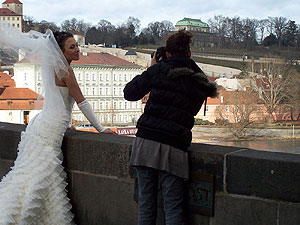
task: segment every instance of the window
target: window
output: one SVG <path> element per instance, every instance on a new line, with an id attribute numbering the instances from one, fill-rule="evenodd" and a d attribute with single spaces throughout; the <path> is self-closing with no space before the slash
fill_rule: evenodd
<path id="1" fill-rule="evenodd" d="M 123 103 L 125 104 L 125 107 L 123 108 L 127 109 L 127 102 Z"/>
<path id="2" fill-rule="evenodd" d="M 127 77 L 125 73 L 124 76 L 124 81 L 127 81 Z"/>
<path id="3" fill-rule="evenodd" d="M 95 78 L 95 74 L 92 74 L 92 80 L 95 81 L 96 79 Z"/>
<path id="4" fill-rule="evenodd" d="M 90 77 L 88 73 L 86 73 L 86 80 L 89 81 L 90 79 Z"/>
<path id="5" fill-rule="evenodd" d="M 117 76 L 118 75 L 114 74 L 114 81 L 117 81 Z"/>
<path id="6" fill-rule="evenodd" d="M 92 91 L 92 95 L 95 95 L 95 88 L 93 86 Z"/>
<path id="7" fill-rule="evenodd" d="M 229 112 L 229 106 L 227 104 L 225 107 L 225 111 L 228 112 Z"/>
<path id="8" fill-rule="evenodd" d="M 109 93 L 109 89 L 107 87 L 106 89 L 106 95 L 110 94 Z"/>
<path id="9" fill-rule="evenodd" d="M 101 73 L 99 75 L 99 80 L 101 80 L 102 82 L 103 78 L 103 77 Z"/>
<path id="10" fill-rule="evenodd" d="M 119 102 L 119 109 L 122 109 L 122 102 Z"/>
<path id="11" fill-rule="evenodd" d="M 107 73 L 106 76 L 106 81 L 109 81 L 109 77 Z"/>
<path id="12" fill-rule="evenodd" d="M 81 81 L 81 75 L 82 74 L 78 73 L 78 80 Z"/>
<path id="13" fill-rule="evenodd" d="M 117 103 L 115 101 L 114 103 L 113 106 L 114 104 L 114 109 L 118 108 L 117 107 Z"/>
<path id="14" fill-rule="evenodd" d="M 27 79 L 27 76 L 25 72 L 24 74 L 24 81 L 28 80 Z"/>
<path id="15" fill-rule="evenodd" d="M 90 95 L 90 88 L 88 86 L 86 89 L 86 95 Z"/>
<path id="16" fill-rule="evenodd" d="M 103 104 L 104 103 L 100 102 L 99 107 L 101 109 L 103 109 Z"/>
<path id="17" fill-rule="evenodd" d="M 116 92 L 116 88 L 113 88 L 113 94 L 116 95 L 117 95 Z"/>
<path id="18" fill-rule="evenodd" d="M 19 21 L 19 17 L 17 17 L 17 21 Z"/>
<path id="19" fill-rule="evenodd" d="M 106 109 L 109 109 L 109 102 L 106 102 Z"/>
<path id="20" fill-rule="evenodd" d="M 206 105 L 206 107 L 205 111 L 208 112 L 208 105 Z"/>
<path id="21" fill-rule="evenodd" d="M 103 94 L 102 88 L 99 88 L 100 95 L 104 95 Z"/>
<path id="22" fill-rule="evenodd" d="M 17 24 L 18 29 L 19 28 L 19 24 Z"/>
<path id="23" fill-rule="evenodd" d="M 12 17 L 13 22 L 15 19 L 15 17 Z"/>
<path id="24" fill-rule="evenodd" d="M 119 76 L 119 81 L 122 81 L 122 77 L 120 73 Z"/>

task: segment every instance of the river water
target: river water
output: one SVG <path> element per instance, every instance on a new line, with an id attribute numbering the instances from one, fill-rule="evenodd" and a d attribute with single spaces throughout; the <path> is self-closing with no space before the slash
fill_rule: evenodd
<path id="1" fill-rule="evenodd" d="M 215 145 L 231 146 L 244 148 L 248 148 L 258 150 L 272 151 L 289 153 L 300 154 L 300 128 L 294 131 L 291 129 L 248 129 L 247 131 L 250 135 L 258 137 L 258 140 L 234 141 L 224 141 L 227 139 L 232 139 L 232 134 L 229 130 L 225 128 L 203 127 L 194 127 L 192 131 L 193 133 L 193 142 L 197 142 Z M 294 136 L 296 138 L 290 138 Z"/>
<path id="2" fill-rule="evenodd" d="M 248 148 L 258 150 L 281 152 L 287 153 L 300 154 L 300 140 L 298 139 L 290 139 L 284 140 L 276 139 L 273 139 L 269 140 L 261 140 L 241 141 L 204 141 L 200 143 L 203 143 L 215 145 L 230 146 L 245 148 Z"/>

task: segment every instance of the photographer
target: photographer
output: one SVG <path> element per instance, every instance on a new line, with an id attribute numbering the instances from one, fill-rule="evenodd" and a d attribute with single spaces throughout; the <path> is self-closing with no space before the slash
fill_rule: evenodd
<path id="1" fill-rule="evenodd" d="M 124 98 L 130 101 L 136 101 L 141 99 L 145 95 L 150 92 L 149 100 L 146 105 L 144 113 L 139 119 L 137 123 L 138 130 L 133 143 L 130 165 L 136 167 L 139 193 L 138 206 L 139 213 L 138 218 L 138 225 L 155 225 L 157 212 L 157 191 L 159 186 L 162 192 L 164 206 L 166 225 L 179 225 L 184 224 L 183 217 L 183 200 L 184 180 L 188 179 L 189 175 L 189 170 L 187 148 L 191 145 L 192 135 L 191 130 L 194 124 L 194 118 L 200 109 L 204 101 L 208 97 L 216 97 L 217 93 L 216 85 L 209 82 L 206 76 L 191 58 L 190 44 L 192 36 L 190 32 L 181 30 L 168 38 L 165 49 L 166 59 L 160 56 L 158 64 L 155 54 L 151 61 L 152 66 L 129 82 L 124 89 Z"/>

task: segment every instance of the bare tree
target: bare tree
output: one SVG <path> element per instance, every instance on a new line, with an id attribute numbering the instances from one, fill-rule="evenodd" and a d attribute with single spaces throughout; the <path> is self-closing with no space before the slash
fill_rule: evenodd
<path id="1" fill-rule="evenodd" d="M 274 30 L 275 33 L 278 40 L 279 47 L 281 46 L 283 35 L 287 25 L 287 18 L 283 17 L 273 17 L 275 18 L 270 18 L 271 20 L 271 24 L 273 24 Z"/>
<path id="2" fill-rule="evenodd" d="M 260 33 L 260 44 L 262 44 L 265 37 L 265 32 L 267 28 L 268 21 L 267 19 L 263 19 L 258 21 L 258 26 Z"/>
<path id="3" fill-rule="evenodd" d="M 290 116 L 291 120 L 299 120 L 300 118 L 300 97 L 299 99 L 300 93 L 300 76 L 299 72 L 297 72 L 295 68 L 291 68 L 291 82 L 288 84 L 287 89 L 287 93 L 286 104 L 290 111 Z"/>
<path id="4" fill-rule="evenodd" d="M 208 22 L 209 23 L 211 32 L 217 34 L 217 42 L 218 47 L 223 47 L 226 42 L 227 38 L 229 38 L 229 34 L 228 19 L 221 15 L 217 15 L 219 16 L 214 16 L 214 18 L 213 19 L 209 19 Z"/>
<path id="5" fill-rule="evenodd" d="M 223 121 L 226 120 L 228 121 L 227 125 L 228 125 L 232 134 L 237 138 L 241 138 L 245 137 L 245 129 L 251 124 L 255 121 L 260 119 L 262 117 L 260 108 L 257 103 L 257 96 L 253 90 L 248 89 L 245 91 L 233 91 L 224 96 L 224 101 L 218 108 L 216 112 L 217 114 Z"/>
<path id="6" fill-rule="evenodd" d="M 273 114 L 281 103 L 282 104 L 286 99 L 288 87 L 293 80 L 292 78 L 294 75 L 294 70 L 292 70 L 290 65 L 286 64 L 283 60 L 273 58 L 266 62 L 259 64 L 254 64 L 254 62 L 249 63 L 243 72 L 249 78 L 251 82 L 251 86 L 252 90 L 256 92 L 259 98 L 265 106 L 266 110 L 269 115 L 268 122 L 274 121 Z"/>

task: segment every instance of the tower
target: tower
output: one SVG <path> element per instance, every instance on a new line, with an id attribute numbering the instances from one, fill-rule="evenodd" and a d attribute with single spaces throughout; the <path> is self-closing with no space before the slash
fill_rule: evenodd
<path id="1" fill-rule="evenodd" d="M 6 8 L 9 9 L 15 13 L 19 15 L 23 15 L 23 4 L 18 0 L 5 0 L 2 4 L 2 8 Z"/>

